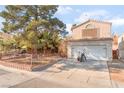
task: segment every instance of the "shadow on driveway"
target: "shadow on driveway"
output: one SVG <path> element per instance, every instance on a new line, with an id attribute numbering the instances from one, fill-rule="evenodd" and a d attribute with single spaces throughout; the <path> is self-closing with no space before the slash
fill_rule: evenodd
<path id="1" fill-rule="evenodd" d="M 46 70 L 46 72 L 50 72 L 57 73 L 64 71 L 68 71 L 72 69 L 76 69 L 74 68 L 79 69 L 88 70 L 97 71 L 108 72 L 108 70 L 107 61 L 97 61 L 89 60 L 86 62 L 77 62 L 76 60 L 72 59 L 63 59 L 65 60 L 58 61 L 56 64 L 52 65 L 52 68 L 59 69 L 54 71 L 52 70 L 48 70 L 50 69 Z"/>

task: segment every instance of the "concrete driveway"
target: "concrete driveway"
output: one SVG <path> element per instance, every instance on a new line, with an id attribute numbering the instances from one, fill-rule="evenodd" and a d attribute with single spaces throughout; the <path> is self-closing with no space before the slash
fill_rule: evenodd
<path id="1" fill-rule="evenodd" d="M 5 84 L 5 86 L 0 86 L 0 87 L 35 87 L 76 87 L 74 88 L 89 87 L 87 88 L 93 87 L 97 88 L 99 87 L 103 88 L 104 87 L 112 87 L 110 79 L 109 74 L 107 63 L 106 61 L 89 61 L 85 63 L 80 63 L 75 60 L 70 59 L 66 60 L 62 60 L 58 62 L 50 67 L 44 70 L 35 72 L 26 72 L 15 74 L 14 73 L 9 75 L 8 73 L 9 78 L 8 76 L 9 80 L 11 76 L 12 79 L 10 81 L 4 80 L 5 81 L 1 81 L 4 79 L 5 76 L 2 77 L 0 74 L 0 82 L 6 83 Z M 16 77 L 17 77 L 15 81 L 17 83 L 14 83 L 10 84 L 13 80 L 15 76 Z M 9 84 L 8 83 L 8 82 L 11 82 Z M 18 72 L 17 70 L 16 72 Z M 4 73 L 3 71 L 2 73 Z M 10 71 L 9 73 L 11 73 Z M 17 75 L 19 76 L 16 76 Z M 12 86 L 9 86 L 10 85 Z"/>
<path id="2" fill-rule="evenodd" d="M 61 84 L 64 84 L 65 86 L 74 87 L 112 87 L 111 84 L 107 63 L 106 61 L 89 61 L 85 63 L 80 63 L 75 60 L 74 60 L 68 59 L 70 60 L 64 60 L 60 61 L 49 68 L 41 72 L 37 72 L 35 73 L 40 74 L 39 78 L 40 78 L 51 81 Z"/>
<path id="3" fill-rule="evenodd" d="M 107 63 L 106 61 L 89 61 L 86 63 L 79 63 L 74 60 L 68 59 L 70 60 L 63 60 L 58 62 L 47 69 L 42 71 L 34 72 L 33 73 L 37 75 L 38 75 L 37 79 L 33 79 L 29 81 L 25 82 L 22 83 L 15 86 L 14 87 L 46 87 L 53 87 L 54 85 L 58 85 L 58 87 L 89 87 L 112 87 L 111 84 Z M 38 82 L 43 81 L 41 80 L 47 81 L 49 82 L 48 86 L 44 86 L 39 83 Z M 37 84 L 36 83 L 37 81 Z M 53 83 L 55 84 L 52 84 Z M 50 85 L 52 86 L 49 86 Z"/>

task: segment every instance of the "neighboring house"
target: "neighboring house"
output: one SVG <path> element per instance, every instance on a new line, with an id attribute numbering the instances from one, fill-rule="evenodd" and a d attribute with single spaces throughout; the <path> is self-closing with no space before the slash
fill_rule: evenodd
<path id="1" fill-rule="evenodd" d="M 112 51 L 113 55 L 113 59 L 118 59 L 119 55 L 118 44 L 118 36 L 119 35 L 115 34 L 114 33 L 113 38 Z"/>
<path id="2" fill-rule="evenodd" d="M 0 39 L 3 40 L 8 40 L 13 37 L 12 36 L 12 35 L 2 32 L 0 32 Z"/>
<path id="3" fill-rule="evenodd" d="M 87 59 L 98 60 L 112 60 L 112 43 L 111 30 L 111 26 L 112 24 L 108 22 L 105 22 L 93 20 L 89 20 L 81 24 L 75 25 L 73 25 L 71 29 L 72 31 L 72 39 L 68 40 L 67 50 L 68 50 L 67 52 L 68 58 L 76 58 L 81 54 L 79 53 L 85 52 L 85 54 L 87 58 Z"/>
<path id="4" fill-rule="evenodd" d="M 119 38 L 117 34 L 116 33 L 113 37 L 113 43 L 112 50 L 117 50 L 118 48 L 118 38 Z"/>
<path id="5" fill-rule="evenodd" d="M 119 44 L 124 41 L 124 32 L 123 34 L 119 36 L 118 41 Z"/>
<path id="6" fill-rule="evenodd" d="M 118 43 L 119 41 L 119 57 L 122 59 L 124 59 L 124 34 L 122 34 L 119 38 Z"/>

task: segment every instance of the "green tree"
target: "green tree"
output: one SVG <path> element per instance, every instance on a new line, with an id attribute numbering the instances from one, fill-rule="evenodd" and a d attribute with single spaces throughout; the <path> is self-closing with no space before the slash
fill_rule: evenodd
<path id="1" fill-rule="evenodd" d="M 36 53 L 38 48 L 42 48 L 43 50 L 50 49 L 57 49 L 59 42 L 60 38 L 60 34 L 65 31 L 66 25 L 61 21 L 58 18 L 54 17 L 55 12 L 56 13 L 58 6 L 54 5 L 47 5 L 49 6 L 43 5 L 9 5 L 5 7 L 6 9 L 0 13 L 0 16 L 4 18 L 5 20 L 5 22 L 3 22 L 3 26 L 4 26 L 2 29 L 4 32 L 13 34 L 18 36 L 19 40 L 16 36 L 16 40 L 18 40 L 20 41 L 17 41 L 20 47 L 21 46 L 26 45 L 27 47 L 32 48 Z"/>

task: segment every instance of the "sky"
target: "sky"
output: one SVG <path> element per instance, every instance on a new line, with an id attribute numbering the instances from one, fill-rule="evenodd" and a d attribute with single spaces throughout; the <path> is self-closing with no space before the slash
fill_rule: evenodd
<path id="1" fill-rule="evenodd" d="M 101 21 L 105 21 L 112 22 L 112 34 L 116 34 L 121 35 L 123 32 L 124 34 L 124 13 L 123 8 L 124 10 L 124 4 L 123 6 L 117 5 L 116 6 L 108 5 L 110 6 L 104 5 L 99 6 L 101 5 L 62 5 L 58 7 L 58 11 L 56 12 L 55 17 L 59 18 L 59 19 L 65 23 L 67 27 L 66 29 L 70 34 L 71 32 L 71 26 L 74 24 L 78 24 L 84 22 L 89 19 L 99 20 Z M 3 20 L 0 16 L 0 28 L 4 27 L 2 25 L 2 23 Z M 0 11 L 3 11 L 5 8 L 5 6 L 0 6 Z"/>

